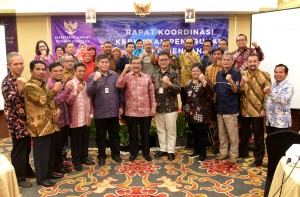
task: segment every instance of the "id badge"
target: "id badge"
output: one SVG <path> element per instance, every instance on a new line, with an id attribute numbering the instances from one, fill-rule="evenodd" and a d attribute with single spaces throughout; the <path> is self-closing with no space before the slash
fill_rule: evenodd
<path id="1" fill-rule="evenodd" d="M 192 91 L 188 91 L 188 97 L 191 97 L 192 93 Z"/>
<path id="2" fill-rule="evenodd" d="M 158 93 L 161 94 L 163 94 L 164 93 L 163 88 L 164 87 L 159 87 Z"/>
<path id="3" fill-rule="evenodd" d="M 109 88 L 107 87 L 105 87 L 105 93 L 108 94 L 109 92 Z"/>

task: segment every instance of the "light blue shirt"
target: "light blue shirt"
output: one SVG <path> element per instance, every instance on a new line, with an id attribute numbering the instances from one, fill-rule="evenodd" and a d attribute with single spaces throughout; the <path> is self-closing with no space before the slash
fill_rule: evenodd
<path id="1" fill-rule="evenodd" d="M 271 92 L 267 99 L 266 108 L 266 125 L 269 126 L 279 128 L 285 128 L 290 127 L 292 123 L 290 110 L 291 100 L 294 93 L 294 88 L 291 83 L 286 80 L 283 81 L 279 83 L 275 82 L 273 83 L 271 88 Z"/>

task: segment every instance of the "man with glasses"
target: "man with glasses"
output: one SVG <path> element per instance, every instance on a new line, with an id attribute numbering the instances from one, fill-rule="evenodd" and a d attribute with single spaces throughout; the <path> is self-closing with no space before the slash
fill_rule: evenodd
<path id="1" fill-rule="evenodd" d="M 205 71 L 208 66 L 212 64 L 212 57 L 211 50 L 212 52 L 213 43 L 212 41 L 207 39 L 207 40 L 204 41 L 203 46 L 203 54 L 200 64 L 201 62 L 201 66 L 200 68 L 202 73 L 205 74 Z"/>
<path id="2" fill-rule="evenodd" d="M 158 63 L 160 68 L 153 73 L 152 78 L 154 85 L 155 93 L 157 104 L 156 111 L 155 120 L 160 147 L 160 151 L 155 154 L 155 158 L 158 158 L 168 154 L 169 161 L 175 160 L 175 149 L 177 133 L 176 132 L 176 122 L 178 114 L 178 104 L 177 95 L 180 91 L 180 82 L 178 73 L 171 68 L 170 67 L 170 58 L 169 53 L 165 51 L 161 51 L 158 55 Z"/>
<path id="3" fill-rule="evenodd" d="M 247 36 L 243 34 L 239 34 L 236 39 L 236 41 L 238 49 L 232 52 L 232 54 L 234 58 L 234 62 L 233 66 L 238 70 L 246 70 L 248 69 L 247 60 L 250 54 L 257 54 L 260 62 L 264 60 L 264 55 L 260 47 L 261 46 L 258 46 L 257 42 L 252 42 L 252 46 L 255 48 L 248 48 L 247 45 Z"/>
<path id="4" fill-rule="evenodd" d="M 66 54 L 60 59 L 61 66 L 62 65 L 64 68 L 63 77 L 62 81 L 65 83 L 66 83 L 72 79 L 73 79 L 74 75 L 74 70 L 73 70 L 75 62 L 74 57 L 72 55 Z"/>

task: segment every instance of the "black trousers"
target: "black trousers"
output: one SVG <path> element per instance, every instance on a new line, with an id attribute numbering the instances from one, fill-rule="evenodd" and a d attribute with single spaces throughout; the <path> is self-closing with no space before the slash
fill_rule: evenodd
<path id="1" fill-rule="evenodd" d="M 129 134 L 129 135 L 130 154 L 136 156 L 138 153 L 138 129 L 140 130 L 142 146 L 142 152 L 145 156 L 146 155 L 150 153 L 150 128 L 152 116 L 146 117 L 132 117 L 126 116 L 126 121 L 128 126 Z"/>
<path id="2" fill-rule="evenodd" d="M 207 132 L 209 131 L 209 124 L 203 124 L 189 123 L 189 128 L 191 129 L 194 141 L 194 153 L 197 154 L 201 155 L 206 157 L 206 146 L 208 138 Z"/>
<path id="3" fill-rule="evenodd" d="M 82 160 L 88 157 L 89 139 L 89 127 L 85 125 L 84 127 L 71 128 L 71 149 L 72 161 L 75 166 L 81 164 Z"/>
<path id="4" fill-rule="evenodd" d="M 96 127 L 96 134 L 97 138 L 96 141 L 98 149 L 98 158 L 105 158 L 107 157 L 106 152 L 106 134 L 108 130 L 110 145 L 111 153 L 112 157 L 114 155 L 120 155 L 120 138 L 119 134 L 120 128 L 119 121 L 118 117 L 111 117 L 113 118 L 95 119 L 94 120 Z"/>
<path id="5" fill-rule="evenodd" d="M 25 180 L 25 178 L 29 175 L 33 173 L 33 171 L 29 163 L 29 157 L 31 149 L 31 137 L 29 136 L 25 136 L 27 137 L 17 139 L 15 138 L 12 139 L 12 142 L 13 148 L 11 152 L 11 161 L 16 173 L 17 181 L 19 182 Z"/>
<path id="6" fill-rule="evenodd" d="M 41 183 L 47 179 L 51 172 L 50 169 L 53 169 L 53 164 L 50 162 L 54 159 L 52 158 L 51 157 L 51 151 L 52 147 L 53 134 L 48 135 L 39 137 L 33 137 L 33 144 L 34 142 L 33 151 L 34 161 L 36 177 L 37 183 Z"/>
<path id="7" fill-rule="evenodd" d="M 280 128 L 268 126 L 266 127 L 267 135 L 268 135 L 272 133 L 278 132 L 281 131 L 288 130 L 288 128 Z"/>
<path id="8" fill-rule="evenodd" d="M 53 135 L 53 144 L 54 148 L 51 150 L 51 154 L 53 154 L 53 163 L 54 169 L 51 169 L 56 172 L 61 170 L 63 167 L 63 148 L 65 144 L 65 141 L 67 137 L 67 132 L 68 126 L 66 126 L 60 128 L 60 131 L 55 132 Z"/>
<path id="9" fill-rule="evenodd" d="M 240 135 L 239 154 L 240 155 L 248 155 L 248 149 L 250 134 L 251 134 L 250 129 L 250 124 L 252 127 L 252 131 L 254 135 L 254 152 L 253 150 L 255 160 L 258 161 L 262 161 L 265 153 L 264 136 L 264 118 L 260 117 L 245 117 L 241 116 L 241 130 L 239 134 Z"/>

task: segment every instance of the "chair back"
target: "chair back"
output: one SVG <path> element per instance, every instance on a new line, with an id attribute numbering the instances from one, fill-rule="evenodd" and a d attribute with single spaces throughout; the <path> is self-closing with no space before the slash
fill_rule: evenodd
<path id="1" fill-rule="evenodd" d="M 282 156 L 285 156 L 286 151 L 294 144 L 300 144 L 300 135 L 294 131 L 286 130 L 285 131 L 281 131 L 269 134 L 266 138 L 266 143 L 268 159 L 268 169 L 267 176 L 271 178 L 272 178 L 275 172 L 277 165 L 279 162 Z"/>

